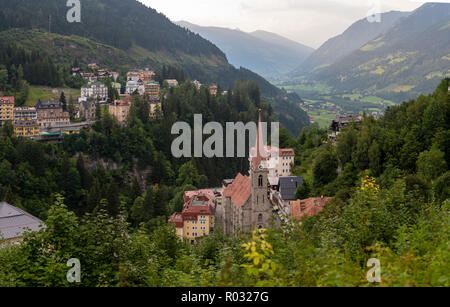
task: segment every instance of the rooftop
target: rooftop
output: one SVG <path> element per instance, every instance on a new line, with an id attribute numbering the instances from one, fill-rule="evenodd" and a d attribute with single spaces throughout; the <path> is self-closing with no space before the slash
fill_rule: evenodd
<path id="1" fill-rule="evenodd" d="M 293 218 L 298 219 L 302 219 L 305 215 L 310 217 L 315 215 L 319 213 L 323 210 L 326 205 L 332 198 L 326 197 L 319 198 L 311 198 L 303 200 L 299 200 L 291 202 L 291 214 Z"/>
<path id="2" fill-rule="evenodd" d="M 282 199 L 286 201 L 292 200 L 296 199 L 295 195 L 298 188 L 298 187 L 302 186 L 303 182 L 303 177 L 296 177 L 292 176 L 290 177 L 280 177 L 279 180 L 279 189 Z"/>
<path id="3" fill-rule="evenodd" d="M 4 202 L 0 202 L 0 236 L 4 239 L 11 239 L 18 238 L 22 237 L 24 232 L 31 230 L 32 231 L 39 231 L 41 226 L 45 228 L 45 225 L 42 221 L 28 213 L 18 208 L 8 204 Z"/>
<path id="4" fill-rule="evenodd" d="M 251 194 L 251 182 L 250 178 L 239 173 L 232 183 L 227 186 L 222 194 L 226 197 L 231 198 L 234 203 L 241 207 L 247 202 Z"/>

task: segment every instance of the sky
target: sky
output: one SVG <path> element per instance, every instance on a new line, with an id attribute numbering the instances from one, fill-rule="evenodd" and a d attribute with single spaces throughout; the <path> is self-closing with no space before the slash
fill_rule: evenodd
<path id="1" fill-rule="evenodd" d="M 351 24 L 376 12 L 385 12 L 393 10 L 406 11 L 411 11 L 424 4 L 419 0 L 138 0 L 165 15 L 174 22 L 183 20 L 202 26 L 216 26 L 242 30 L 248 32 L 263 30 L 276 33 L 298 42 L 317 48 L 328 39 L 345 31 Z"/>

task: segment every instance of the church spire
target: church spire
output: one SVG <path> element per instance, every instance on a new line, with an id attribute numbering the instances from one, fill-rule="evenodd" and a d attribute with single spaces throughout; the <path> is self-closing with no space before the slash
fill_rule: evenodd
<path id="1" fill-rule="evenodd" d="M 257 169 L 261 162 L 265 160 L 266 158 L 264 144 L 263 140 L 262 127 L 261 113 L 262 111 L 263 110 L 259 109 L 258 129 L 257 129 L 256 150 L 256 154 L 254 158 L 253 157 L 253 161 L 252 165 L 254 170 Z"/>

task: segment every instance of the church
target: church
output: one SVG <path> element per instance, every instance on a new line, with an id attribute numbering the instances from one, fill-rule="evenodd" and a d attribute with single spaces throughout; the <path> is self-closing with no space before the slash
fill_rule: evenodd
<path id="1" fill-rule="evenodd" d="M 256 143 L 256 154 L 251 158 L 250 173 L 249 177 L 239 173 L 232 183 L 225 187 L 223 194 L 223 229 L 226 235 L 238 232 L 249 232 L 255 229 L 269 228 L 271 224 L 273 212 L 273 208 L 270 200 L 269 173 L 267 155 L 264 153 L 265 149 L 263 142 L 261 118 L 261 109 L 259 115 L 257 138 Z"/>

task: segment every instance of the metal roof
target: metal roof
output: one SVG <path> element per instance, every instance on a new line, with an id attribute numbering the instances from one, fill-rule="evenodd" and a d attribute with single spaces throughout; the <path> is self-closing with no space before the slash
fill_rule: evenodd
<path id="1" fill-rule="evenodd" d="M 46 227 L 42 221 L 28 213 L 16 207 L 10 205 L 4 202 L 0 202 L 0 237 L 3 239 L 11 239 L 18 238 L 22 237 L 24 232 L 31 231 L 39 231 L 41 227 Z"/>
<path id="2" fill-rule="evenodd" d="M 303 182 L 303 177 L 296 177 L 290 176 L 292 177 L 280 177 L 279 182 L 279 189 L 282 199 L 286 201 L 292 200 L 296 200 L 296 199 L 295 195 L 298 188 L 298 187 L 302 186 Z"/>

